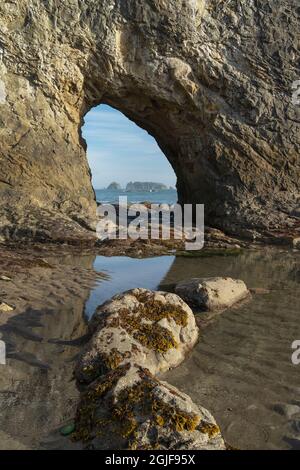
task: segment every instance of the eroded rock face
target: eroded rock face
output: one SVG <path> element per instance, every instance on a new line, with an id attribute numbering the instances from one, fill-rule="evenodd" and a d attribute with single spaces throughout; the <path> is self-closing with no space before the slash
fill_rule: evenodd
<path id="1" fill-rule="evenodd" d="M 296 61 L 298 0 L 282 0 L 237 2 L 233 0 L 221 6 L 218 0 L 102 0 L 67 0 L 61 3 L 50 0 L 20 0 L 16 3 L 0 2 L 0 220 L 2 238 L 86 238 L 88 228 L 94 227 L 96 206 L 85 151 L 85 144 L 80 134 L 84 116 L 92 107 L 101 103 L 112 105 L 153 135 L 171 163 L 178 177 L 178 189 L 181 202 L 206 204 L 206 222 L 232 230 L 242 226 L 261 228 L 294 223 L 288 216 L 299 204 L 299 133 L 297 129 L 300 108 L 292 103 L 292 83 L 298 78 Z"/>
<path id="2" fill-rule="evenodd" d="M 204 310 L 218 310 L 227 308 L 248 297 L 250 293 L 246 285 L 243 281 L 229 278 L 214 277 L 216 278 L 202 278 L 204 279 L 195 278 L 178 283 L 175 290 L 177 294 L 181 297 L 190 305 L 198 307 Z"/>
<path id="3" fill-rule="evenodd" d="M 225 445 L 220 430 L 211 414 L 203 408 L 196 406 L 189 397 L 167 383 L 158 380 L 150 374 L 147 370 L 127 364 L 99 378 L 82 394 L 76 417 L 76 431 L 73 439 L 82 441 L 89 448 L 106 450 L 115 449 L 148 450 L 152 449 L 171 450 L 225 450 Z"/>
<path id="4" fill-rule="evenodd" d="M 111 300 L 98 308 L 91 323 L 91 329 L 94 334 L 76 367 L 76 377 L 79 382 L 89 383 L 102 374 L 106 373 L 126 364 L 131 363 L 147 369 L 154 375 L 164 372 L 180 364 L 195 344 L 198 338 L 198 330 L 193 313 L 186 303 L 175 294 L 160 292 L 154 292 L 144 289 L 135 289 L 116 296 Z"/>

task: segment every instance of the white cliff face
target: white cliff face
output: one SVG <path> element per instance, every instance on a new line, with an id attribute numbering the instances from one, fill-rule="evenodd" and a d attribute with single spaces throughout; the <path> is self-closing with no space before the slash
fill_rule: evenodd
<path id="1" fill-rule="evenodd" d="M 291 98 L 292 83 L 299 78 L 294 58 L 296 53 L 296 0 L 247 2 L 228 1 L 221 6 L 216 0 L 199 1 L 173 0 L 109 0 L 63 1 L 19 0 L 16 6 L 7 2 L 0 4 L 0 36 L 1 60 L 6 69 L 5 78 L 0 73 L 0 134 L 1 196 L 0 219 L 4 238 L 43 237 L 53 239 L 65 227 L 63 238 L 86 236 L 85 226 L 94 226 L 95 204 L 90 175 L 80 131 L 84 116 L 92 106 L 104 103 L 114 106 L 154 136 L 177 174 L 180 202 L 206 204 L 206 222 L 227 228 L 284 226 L 290 222 L 287 216 L 296 207 L 299 196 L 299 107 L 294 105 Z"/>

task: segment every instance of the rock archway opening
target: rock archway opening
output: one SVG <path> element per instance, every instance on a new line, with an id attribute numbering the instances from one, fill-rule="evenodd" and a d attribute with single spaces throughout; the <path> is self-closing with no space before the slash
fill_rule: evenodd
<path id="1" fill-rule="evenodd" d="M 91 172 L 92 182 L 97 202 L 117 202 L 118 196 L 127 196 L 129 202 L 134 202 L 177 203 L 178 195 L 176 190 L 177 178 L 173 168 L 156 141 L 149 133 L 127 117 L 120 111 L 113 107 L 105 104 L 101 104 L 92 108 L 85 116 L 81 132 L 86 144 L 86 150 L 88 162 Z"/>

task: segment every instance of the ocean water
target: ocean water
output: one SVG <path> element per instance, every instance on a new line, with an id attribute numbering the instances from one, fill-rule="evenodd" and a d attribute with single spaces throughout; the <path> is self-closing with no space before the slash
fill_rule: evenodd
<path id="1" fill-rule="evenodd" d="M 171 190 L 166 190 L 155 192 L 126 192 L 125 190 L 121 191 L 115 191 L 104 189 L 95 190 L 97 202 L 106 203 L 117 203 L 120 196 L 124 197 L 125 195 L 128 199 L 128 203 L 141 203 L 143 202 L 173 204 L 177 203 L 178 197 L 177 191 L 175 189 Z"/>

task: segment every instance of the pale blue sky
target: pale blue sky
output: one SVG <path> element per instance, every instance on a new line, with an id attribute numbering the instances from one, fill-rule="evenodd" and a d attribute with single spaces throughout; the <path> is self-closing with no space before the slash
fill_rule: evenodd
<path id="1" fill-rule="evenodd" d="M 145 131 L 137 126 L 118 111 L 106 105 L 102 105 L 91 110 L 85 117 L 85 124 L 83 128 L 83 137 L 86 139 L 88 147 L 88 158 L 93 177 L 93 184 L 95 189 L 106 187 L 114 180 L 124 186 L 130 181 L 148 181 L 164 183 L 171 186 L 175 186 L 176 182 L 176 177 L 172 168 L 167 159 L 159 148 L 155 140 Z"/>

